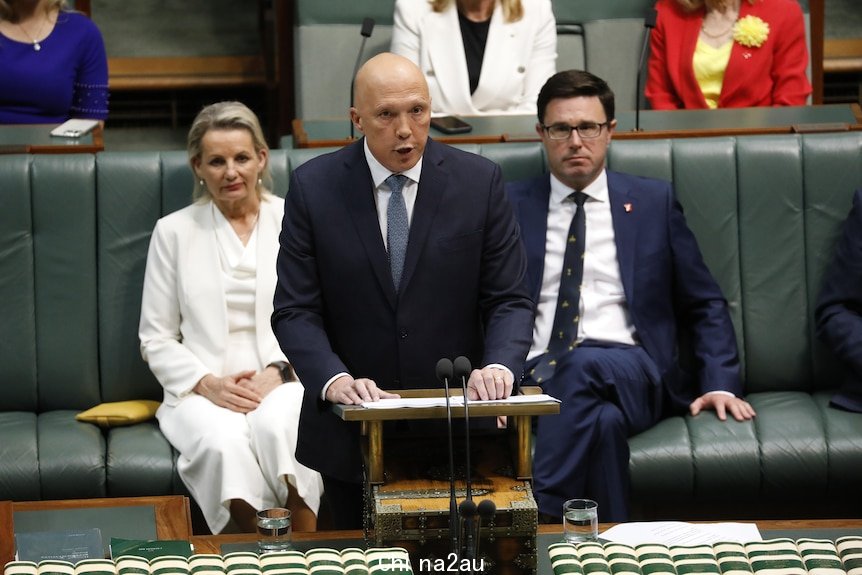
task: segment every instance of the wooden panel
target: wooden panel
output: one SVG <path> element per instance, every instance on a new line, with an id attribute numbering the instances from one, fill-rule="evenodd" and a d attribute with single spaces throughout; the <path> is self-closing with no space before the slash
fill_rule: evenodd
<path id="1" fill-rule="evenodd" d="M 823 67 L 825 73 L 849 73 L 862 72 L 862 38 L 854 38 L 850 39 L 830 39 L 825 41 L 824 52 L 824 62 Z"/>
<path id="2" fill-rule="evenodd" d="M 87 15 L 87 16 L 91 16 L 91 4 L 90 0 L 76 0 L 70 3 L 74 9 L 83 13 Z"/>
<path id="3" fill-rule="evenodd" d="M 824 51 L 825 5 L 824 0 L 810 0 L 809 5 L 809 30 L 811 49 L 810 57 L 812 81 L 812 103 L 818 105 L 823 103 L 824 63 L 823 55 Z"/>
<path id="4" fill-rule="evenodd" d="M 266 74 L 264 60 L 261 55 L 249 56 L 201 57 L 141 58 L 109 58 L 108 62 L 110 90 L 114 91 L 148 89 L 195 88 L 221 86 L 245 86 L 266 84 Z"/>
<path id="5" fill-rule="evenodd" d="M 0 565 L 4 565 L 8 562 L 14 559 L 15 548 L 13 535 L 14 531 L 13 526 L 13 505 L 11 501 L 0 501 Z"/>
<path id="6" fill-rule="evenodd" d="M 153 497 L 103 498 L 64 500 L 51 500 L 24 502 L 16 502 L 12 504 L 13 512 L 28 511 L 123 507 L 150 506 L 154 508 L 156 524 L 156 534 L 161 539 L 189 539 L 192 534 L 189 498 L 182 496 L 155 496 Z M 3 510 L 0 506 L 0 521 L 2 521 Z"/>

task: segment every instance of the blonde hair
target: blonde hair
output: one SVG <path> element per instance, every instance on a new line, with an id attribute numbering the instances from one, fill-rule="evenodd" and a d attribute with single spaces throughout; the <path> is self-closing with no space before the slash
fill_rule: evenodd
<path id="1" fill-rule="evenodd" d="M 502 7 L 505 21 L 509 23 L 516 22 L 523 18 L 523 6 L 521 0 L 499 0 Z M 428 0 L 434 12 L 443 12 L 452 4 L 453 0 Z"/>
<path id="2" fill-rule="evenodd" d="M 18 21 L 19 17 L 16 0 L 0 0 L 0 19 L 7 20 L 14 23 Z M 68 10 L 66 0 L 46 0 L 45 5 L 45 11 L 49 13 L 55 10 Z"/>
<path id="3" fill-rule="evenodd" d="M 269 150 L 258 118 L 245 104 L 235 101 L 226 101 L 208 105 L 201 110 L 194 120 L 188 134 L 187 141 L 187 148 L 190 165 L 194 168 L 195 163 L 201 160 L 202 152 L 202 138 L 212 129 L 235 129 L 246 130 L 251 134 L 254 148 L 258 153 L 262 150 Z M 264 191 L 272 188 L 272 179 L 268 161 L 259 176 L 261 182 L 256 187 L 256 191 L 259 198 L 263 196 Z M 193 201 L 207 200 L 210 196 L 197 178 L 195 178 L 193 192 Z"/>
<path id="4" fill-rule="evenodd" d="M 717 10 L 722 12 L 728 9 L 735 0 L 676 0 L 678 4 L 688 11 L 695 11 L 704 8 L 711 10 Z M 750 4 L 754 4 L 756 0 L 748 0 Z"/>

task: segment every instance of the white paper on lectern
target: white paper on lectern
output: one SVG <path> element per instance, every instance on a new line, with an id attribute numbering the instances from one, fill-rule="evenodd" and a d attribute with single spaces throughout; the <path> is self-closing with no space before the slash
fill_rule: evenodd
<path id="1" fill-rule="evenodd" d="M 734 523 L 730 522 L 712 523 L 694 523 L 667 521 L 658 521 L 654 522 L 638 522 L 622 523 L 612 527 L 603 532 L 600 537 L 607 540 L 628 545 L 636 545 L 644 543 L 656 543 L 668 545 L 690 545 L 713 544 L 719 542 L 734 542 L 745 543 L 755 541 L 762 541 L 762 537 L 755 523 Z"/>
<path id="2" fill-rule="evenodd" d="M 375 402 L 362 402 L 361 407 L 372 409 L 393 409 L 411 407 L 445 407 L 446 403 L 445 397 L 433 397 L 429 398 L 408 398 L 382 399 Z M 534 395 L 521 395 L 511 396 L 507 399 L 482 401 L 478 400 L 469 401 L 467 405 L 505 405 L 529 403 L 536 403 L 549 401 L 560 402 L 557 399 L 545 394 L 536 394 Z M 464 406 L 463 396 L 451 396 L 450 405 L 454 407 Z"/>

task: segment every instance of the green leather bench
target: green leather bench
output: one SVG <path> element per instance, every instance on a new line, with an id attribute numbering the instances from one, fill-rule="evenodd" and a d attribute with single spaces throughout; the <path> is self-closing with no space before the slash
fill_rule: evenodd
<path id="1" fill-rule="evenodd" d="M 811 314 L 820 279 L 855 188 L 862 187 L 862 132 L 830 134 L 613 142 L 609 159 L 611 168 L 673 180 L 707 260 L 729 300 L 741 350 L 745 381 L 759 415 L 755 422 L 719 424 L 712 414 L 672 418 L 632 440 L 633 499 L 638 518 L 861 515 L 858 485 L 862 484 L 862 416 L 827 408 L 828 392 L 841 378 L 841 367 L 815 339 Z M 141 288 L 150 233 L 157 218 L 189 203 L 192 180 L 183 152 L 105 153 L 95 155 L 0 156 L 0 318 L 0 499 L 27 500 L 185 493 L 175 471 L 175 455 L 154 421 L 106 430 L 74 420 L 75 413 L 102 402 L 161 398 L 161 389 L 139 356 L 137 334 Z M 463 146 L 501 163 L 505 180 L 529 177 L 544 171 L 545 157 L 538 143 Z M 323 150 L 273 150 L 271 160 L 277 193 L 285 194 L 290 170 Z"/>

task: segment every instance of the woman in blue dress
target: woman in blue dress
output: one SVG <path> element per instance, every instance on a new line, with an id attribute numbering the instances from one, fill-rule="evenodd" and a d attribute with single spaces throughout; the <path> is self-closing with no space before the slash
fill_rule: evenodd
<path id="1" fill-rule="evenodd" d="M 0 0 L 0 113 L 0 124 L 60 123 L 71 118 L 106 119 L 108 114 L 108 81 L 107 60 L 102 36 L 96 25 L 85 15 L 68 9 L 64 0 Z"/>

